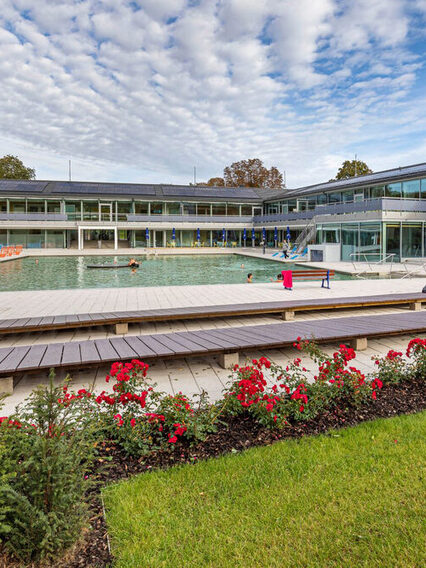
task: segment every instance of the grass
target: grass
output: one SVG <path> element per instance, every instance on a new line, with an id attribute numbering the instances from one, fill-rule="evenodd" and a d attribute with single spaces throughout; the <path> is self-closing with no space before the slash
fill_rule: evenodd
<path id="1" fill-rule="evenodd" d="M 318 437 L 286 441 L 199 463 L 138 476 L 129 481 L 110 486 L 104 492 L 109 530 L 117 567 L 223 568 L 376 567 L 418 567 L 426 565 L 424 517 L 425 501 L 424 469 L 426 458 L 425 431 L 426 413 L 379 420 Z"/>

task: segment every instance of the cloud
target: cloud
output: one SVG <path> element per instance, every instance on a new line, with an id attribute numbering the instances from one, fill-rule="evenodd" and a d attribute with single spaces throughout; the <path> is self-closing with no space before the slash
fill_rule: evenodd
<path id="1" fill-rule="evenodd" d="M 344 157 L 365 152 L 364 159 L 375 169 L 375 160 L 391 168 L 400 143 L 406 157 L 411 146 L 417 161 L 418 147 L 424 147 L 424 107 L 421 46 L 411 32 L 425 3 L 418 0 L 415 6 L 405 0 L 348 1 L 334 0 L 197 0 L 36 0 L 3 0 L 0 16 L 0 132 L 0 153 L 17 153 L 37 170 L 38 177 L 67 177 L 67 159 L 72 156 L 76 178 L 111 180 L 189 182 L 194 164 L 203 179 L 220 174 L 224 166 L 236 160 L 255 156 L 285 171 L 292 187 L 331 178 Z"/>

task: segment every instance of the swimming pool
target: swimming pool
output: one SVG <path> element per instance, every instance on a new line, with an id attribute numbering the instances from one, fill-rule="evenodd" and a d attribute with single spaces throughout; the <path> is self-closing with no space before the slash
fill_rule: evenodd
<path id="1" fill-rule="evenodd" d="M 115 269 L 91 269 L 86 266 L 90 264 L 100 264 L 127 263 L 130 258 L 121 256 L 70 256 L 38 257 L 38 264 L 33 256 L 8 262 L 0 263 L 0 291 L 37 290 L 86 288 L 103 288 L 214 284 L 244 283 L 249 272 L 253 272 L 253 282 L 267 282 L 283 269 L 301 270 L 303 267 L 292 264 L 283 264 L 235 254 L 229 255 L 173 255 L 137 257 L 142 262 L 140 268 L 133 271 L 129 268 Z M 336 279 L 348 279 L 346 275 L 336 275 Z"/>

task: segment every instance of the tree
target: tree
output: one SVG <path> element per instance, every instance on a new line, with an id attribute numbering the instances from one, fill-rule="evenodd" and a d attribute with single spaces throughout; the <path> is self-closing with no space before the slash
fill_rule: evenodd
<path id="1" fill-rule="evenodd" d="M 4 155 L 0 160 L 0 179 L 35 179 L 35 170 L 32 168 L 26 167 L 23 163 L 17 156 L 9 155 Z"/>
<path id="2" fill-rule="evenodd" d="M 211 186 L 222 187 L 225 185 L 224 179 L 220 177 L 212 177 L 214 178 L 210 178 L 206 184 L 207 186 Z"/>
<path id="3" fill-rule="evenodd" d="M 347 179 L 353 177 L 370 173 L 374 173 L 373 172 L 366 163 L 359 160 L 351 160 L 353 161 L 345 160 L 342 165 L 338 171 L 335 179 L 338 180 Z M 335 181 L 334 179 L 329 181 Z"/>
<path id="4" fill-rule="evenodd" d="M 232 187 L 260 187 L 276 189 L 281 189 L 284 187 L 283 180 L 283 176 L 276 167 L 272 167 L 268 170 L 263 164 L 262 160 L 256 159 L 241 160 L 232 164 L 224 169 L 224 178 L 225 186 Z"/>

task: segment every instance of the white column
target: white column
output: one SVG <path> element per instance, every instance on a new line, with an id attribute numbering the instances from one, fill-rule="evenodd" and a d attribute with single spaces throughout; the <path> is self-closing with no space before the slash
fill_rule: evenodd
<path id="1" fill-rule="evenodd" d="M 118 232 L 117 227 L 114 227 L 114 249 L 117 250 L 118 248 Z"/>
<path id="2" fill-rule="evenodd" d="M 81 228 L 79 227 L 77 228 L 78 234 L 78 250 L 82 250 L 81 241 Z"/>

